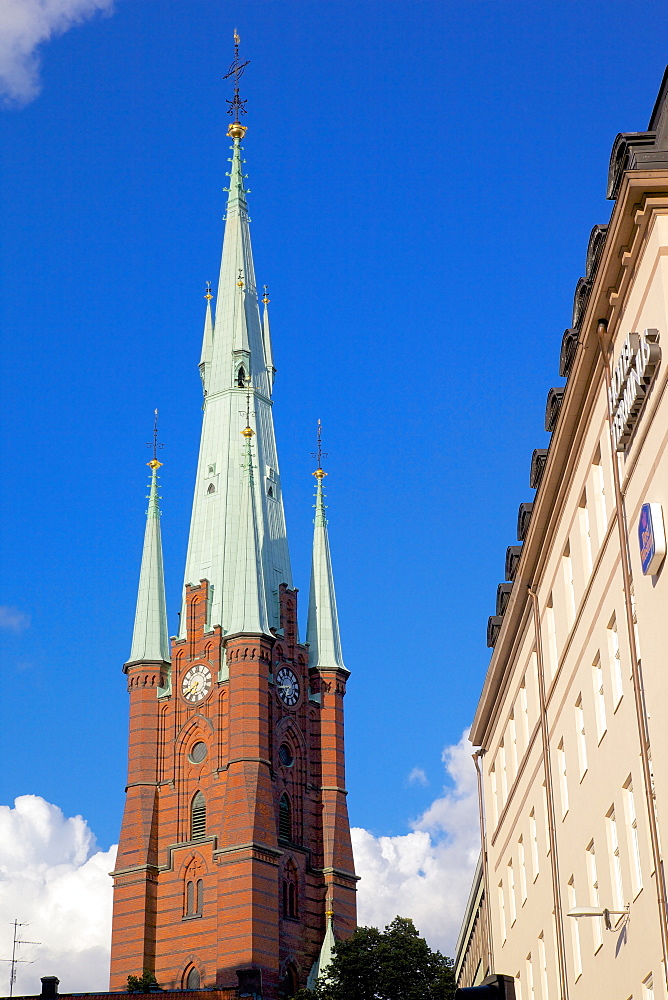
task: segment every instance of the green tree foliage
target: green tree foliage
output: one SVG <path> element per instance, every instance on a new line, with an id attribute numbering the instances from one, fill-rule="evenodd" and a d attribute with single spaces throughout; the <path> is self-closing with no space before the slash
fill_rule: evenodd
<path id="1" fill-rule="evenodd" d="M 162 988 L 158 983 L 154 974 L 148 970 L 144 970 L 141 976 L 129 975 L 127 979 L 127 993 L 144 993 L 161 990 Z"/>
<path id="2" fill-rule="evenodd" d="M 412 920 L 397 916 L 382 932 L 375 927 L 359 927 L 349 939 L 337 943 L 332 963 L 318 982 L 315 991 L 315 1000 L 453 1000 L 455 988 L 453 961 L 439 952 L 432 951 L 416 929 Z"/>

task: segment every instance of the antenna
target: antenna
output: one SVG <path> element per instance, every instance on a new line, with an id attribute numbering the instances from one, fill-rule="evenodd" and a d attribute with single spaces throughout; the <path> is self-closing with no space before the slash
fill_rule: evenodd
<path id="1" fill-rule="evenodd" d="M 239 58 L 239 50 L 240 38 L 235 27 L 234 34 L 234 43 L 235 57 L 226 75 L 222 78 L 225 80 L 234 77 L 234 96 L 232 100 L 227 99 L 228 106 L 228 112 L 233 118 L 235 123 L 239 123 L 239 116 L 247 113 L 246 105 L 247 101 L 240 98 L 239 89 L 239 81 L 244 71 L 250 60 L 240 63 Z"/>
<path id="2" fill-rule="evenodd" d="M 17 957 L 17 947 L 24 944 L 29 944 L 40 945 L 41 942 L 28 941 L 19 937 L 19 928 L 29 925 L 16 919 L 11 923 L 14 929 L 13 934 L 13 938 L 12 955 L 11 959 L 0 959 L 0 961 L 10 962 L 9 998 L 13 996 L 13 989 L 16 982 L 17 974 L 16 966 L 20 963 L 31 964 L 35 960 L 23 959 Z"/>
<path id="3" fill-rule="evenodd" d="M 153 454 L 153 462 L 157 462 L 157 450 L 165 447 L 163 443 L 158 442 L 158 409 L 154 409 L 154 418 L 153 441 L 146 443 L 147 447 L 152 448 Z"/>
<path id="4" fill-rule="evenodd" d="M 328 453 L 322 451 L 322 443 L 321 439 L 322 429 L 322 424 L 320 419 L 318 419 L 317 426 L 317 451 L 310 454 L 318 461 L 318 471 L 322 471 L 322 460 L 328 458 Z"/>

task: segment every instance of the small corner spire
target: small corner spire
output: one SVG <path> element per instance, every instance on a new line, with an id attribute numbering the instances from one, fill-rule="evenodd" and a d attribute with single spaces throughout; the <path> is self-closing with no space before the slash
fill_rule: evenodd
<path id="1" fill-rule="evenodd" d="M 309 666 L 313 668 L 342 670 L 347 674 L 342 655 L 336 600 L 325 510 L 323 480 L 327 474 L 322 468 L 322 461 L 328 456 L 322 449 L 322 423 L 318 419 L 317 434 L 317 450 L 312 454 L 319 466 L 313 474 L 316 479 L 315 511 L 311 578 L 307 626 L 307 642 L 309 646 Z"/>
<path id="2" fill-rule="evenodd" d="M 240 99 L 239 81 L 246 67 L 250 61 L 240 62 L 239 51 L 240 38 L 235 27 L 234 32 L 234 59 L 227 73 L 223 78 L 225 80 L 234 78 L 234 95 L 231 100 L 227 99 L 228 106 L 228 113 L 234 118 L 228 128 L 227 135 L 236 141 L 244 138 L 247 128 L 240 123 L 240 116 L 247 113 L 246 105 L 247 99 Z"/>
<path id="3" fill-rule="evenodd" d="M 135 618 L 130 658 L 128 662 L 147 661 L 162 661 L 169 664 L 170 660 L 160 522 L 160 515 L 158 487 L 158 469 L 163 466 L 157 457 L 158 450 L 165 446 L 158 439 L 158 409 L 154 413 L 153 439 L 146 444 L 152 451 L 152 458 L 147 464 L 151 471 L 150 490 Z"/>

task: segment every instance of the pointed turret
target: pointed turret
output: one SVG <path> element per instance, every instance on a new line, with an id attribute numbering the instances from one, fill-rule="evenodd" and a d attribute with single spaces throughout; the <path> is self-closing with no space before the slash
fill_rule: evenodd
<path id="1" fill-rule="evenodd" d="M 210 282 L 207 282 L 207 291 L 205 295 L 206 303 L 206 308 L 201 357 L 199 365 L 203 391 L 205 398 L 207 393 L 207 379 L 213 351 L 213 324 L 211 306 L 211 301 L 213 297 L 210 290 Z"/>
<path id="2" fill-rule="evenodd" d="M 270 300 L 268 296 L 268 290 L 267 285 L 264 285 L 264 295 L 262 301 L 264 306 L 262 322 L 263 345 L 268 378 L 270 389 L 273 388 L 274 377 L 276 370 L 273 365 L 270 329 L 268 307 Z"/>
<path id="3" fill-rule="evenodd" d="M 334 950 L 336 943 L 333 926 L 333 913 L 331 909 L 331 902 L 329 902 L 326 917 L 326 930 L 319 955 L 312 967 L 307 980 L 307 989 L 314 991 L 318 978 L 327 979 L 327 970 L 331 964 L 334 954 Z"/>
<path id="4" fill-rule="evenodd" d="M 232 634 L 239 633 L 250 634 L 259 633 L 270 635 L 268 621 L 262 562 L 260 554 L 255 499 L 252 446 L 251 442 L 254 432 L 248 423 L 241 433 L 244 437 L 244 474 L 241 485 L 240 511 L 238 524 L 237 555 L 234 583 L 234 595 L 228 632 Z"/>
<path id="5" fill-rule="evenodd" d="M 307 630 L 307 642 L 309 646 L 309 667 L 314 668 L 337 668 L 345 670 L 341 648 L 338 618 L 324 502 L 323 479 L 327 475 L 321 467 L 320 426 L 319 421 L 318 436 L 318 448 L 319 468 L 312 474 L 317 477 L 312 564 Z"/>
<path id="6" fill-rule="evenodd" d="M 148 464 L 151 470 L 150 489 L 138 594 L 131 651 L 128 662 L 147 661 L 157 661 L 170 662 L 170 651 L 168 634 L 160 522 L 157 470 L 162 464 L 154 457 Z"/>

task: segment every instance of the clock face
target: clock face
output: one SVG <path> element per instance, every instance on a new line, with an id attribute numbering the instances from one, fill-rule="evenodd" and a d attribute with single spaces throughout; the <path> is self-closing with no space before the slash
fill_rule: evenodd
<path id="1" fill-rule="evenodd" d="M 182 685 L 182 695 L 187 702 L 193 703 L 197 703 L 203 700 L 208 694 L 211 688 L 212 682 L 212 676 L 208 667 L 203 664 L 195 664 L 187 670 L 183 678 Z"/>
<path id="2" fill-rule="evenodd" d="M 282 667 L 278 672 L 276 679 L 276 683 L 279 695 L 282 701 L 289 706 L 294 706 L 298 701 L 300 692 L 298 679 L 292 670 L 287 667 Z"/>

